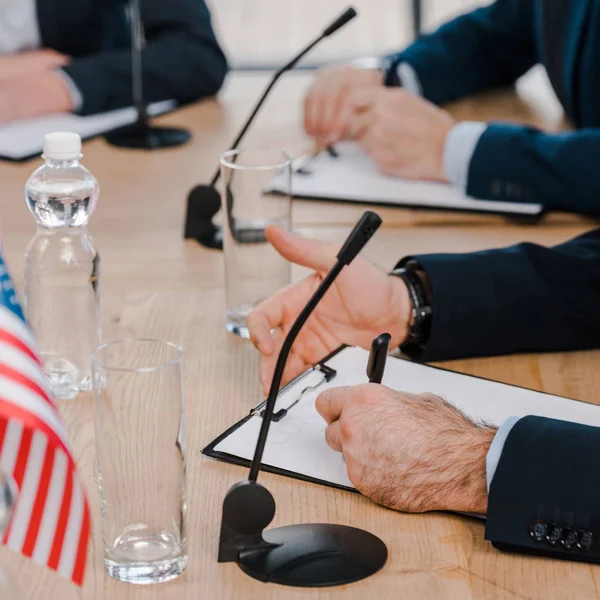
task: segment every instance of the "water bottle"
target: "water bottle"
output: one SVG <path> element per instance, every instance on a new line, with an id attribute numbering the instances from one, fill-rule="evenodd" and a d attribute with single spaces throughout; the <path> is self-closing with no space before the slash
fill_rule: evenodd
<path id="1" fill-rule="evenodd" d="M 36 336 L 43 365 L 51 388 L 57 399 L 73 399 L 81 391 L 89 391 L 91 387 L 90 356 L 100 337 L 99 302 L 99 256 L 87 228 L 88 218 L 95 208 L 99 194 L 99 185 L 94 176 L 78 162 L 81 157 L 81 138 L 75 133 L 53 133 L 45 136 L 43 157 L 46 162 L 32 174 L 26 185 L 27 204 L 37 223 L 37 231 L 28 246 L 25 258 L 25 302 L 28 321 Z"/>

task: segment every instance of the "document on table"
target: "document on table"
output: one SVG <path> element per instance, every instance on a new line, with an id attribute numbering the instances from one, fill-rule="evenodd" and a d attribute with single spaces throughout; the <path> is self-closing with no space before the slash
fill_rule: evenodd
<path id="1" fill-rule="evenodd" d="M 67 113 L 14 121 L 0 126 L 0 158 L 19 161 L 41 154 L 43 145 L 43 139 L 46 134 L 58 131 L 65 131 L 77 133 L 84 139 L 107 133 L 115 129 L 135 122 L 137 118 L 137 110 L 132 107 L 125 108 L 90 116 L 81 116 Z M 148 111 L 151 116 L 163 114 L 176 108 L 177 104 L 174 100 L 167 100 L 149 105 Z"/>
<path id="2" fill-rule="evenodd" d="M 468 197 L 451 185 L 442 183 L 413 181 L 384 175 L 379 172 L 371 160 L 356 142 L 345 141 L 335 146 L 335 155 L 327 151 L 295 161 L 292 182 L 293 197 L 307 199 L 340 201 L 404 207 L 500 214 L 535 217 L 543 213 L 543 206 L 539 204 L 486 200 L 479 200 Z M 286 186 L 276 178 L 272 185 L 271 192 L 285 192 Z"/>
<path id="3" fill-rule="evenodd" d="M 272 421 L 263 459 L 264 470 L 292 477 L 345 489 L 353 490 L 342 455 L 329 448 L 325 441 L 325 423 L 315 408 L 315 400 L 319 393 L 327 388 L 365 383 L 368 351 L 355 347 L 346 347 L 324 363 L 328 367 L 335 370 L 337 374 L 328 382 L 324 382 L 324 374 L 316 367 L 282 390 L 278 398 L 275 411 L 288 407 L 299 397 L 299 402 L 278 422 Z M 600 407 L 594 405 L 432 367 L 389 356 L 383 384 L 394 389 L 412 393 L 430 392 L 443 397 L 473 419 L 500 426 L 508 417 L 535 415 L 600 426 Z M 252 458 L 262 420 L 259 411 L 236 424 L 203 450 L 206 455 L 246 466 Z"/>

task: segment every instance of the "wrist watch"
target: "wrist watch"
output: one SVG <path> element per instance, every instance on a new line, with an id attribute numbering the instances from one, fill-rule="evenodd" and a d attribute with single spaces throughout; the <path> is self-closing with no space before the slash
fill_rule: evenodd
<path id="1" fill-rule="evenodd" d="M 433 311 L 431 295 L 426 284 L 426 274 L 420 269 L 420 265 L 415 261 L 409 261 L 402 266 L 392 271 L 391 275 L 401 278 L 407 287 L 412 306 L 412 323 L 406 341 L 400 348 L 408 354 L 413 354 L 417 350 L 421 353 L 428 340 L 431 327 Z"/>

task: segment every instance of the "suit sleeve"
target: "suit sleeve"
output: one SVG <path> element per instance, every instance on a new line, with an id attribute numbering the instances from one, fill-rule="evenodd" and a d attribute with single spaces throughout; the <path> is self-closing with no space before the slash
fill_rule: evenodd
<path id="1" fill-rule="evenodd" d="M 600 546 L 597 539 L 600 534 L 600 506 L 597 501 L 600 490 L 599 480 L 596 475 L 600 469 L 600 428 L 539 417 L 529 416 L 519 420 L 511 430 L 506 440 L 489 492 L 486 537 L 499 549 L 588 562 L 600 563 Z"/>
<path id="2" fill-rule="evenodd" d="M 587 128 L 572 132 L 548 134 L 526 126 L 499 123 L 489 125 L 479 140 L 471 159 L 468 171 L 467 194 L 476 198 L 518 202 L 531 202 L 541 204 L 548 210 L 559 210 L 594 215 L 600 214 L 600 173 L 594 161 L 588 159 L 600 153 L 600 129 Z"/>
<path id="3" fill-rule="evenodd" d="M 203 0 L 148 0 L 142 3 L 142 16 L 146 39 L 146 46 L 143 55 L 144 92 L 146 100 L 150 102 L 168 99 L 174 99 L 181 103 L 187 103 L 206 96 L 214 95 L 220 89 L 227 70 L 227 62 L 214 33 L 208 8 Z M 71 78 L 83 96 L 82 114 L 92 114 L 131 105 L 133 96 L 132 89 L 130 48 L 115 50 L 109 50 L 85 57 L 75 58 L 64 70 Z"/>
<path id="4" fill-rule="evenodd" d="M 536 56 L 534 28 L 533 0 L 497 0 L 492 5 L 475 10 L 444 25 L 432 34 L 423 36 L 404 51 L 389 57 L 391 66 L 389 70 L 387 84 L 393 84 L 397 66 L 404 62 L 409 63 L 416 72 L 422 87 L 424 97 L 433 102 L 440 104 L 461 98 L 486 89 L 511 84 L 536 63 Z"/>
<path id="5" fill-rule="evenodd" d="M 531 351 L 558 351 L 600 348 L 600 228 L 551 249 L 527 242 L 510 248 L 466 254 L 448 254 L 416 256 L 429 279 L 433 301 L 433 314 L 429 339 L 424 347 L 409 352 L 415 358 L 427 361 Z M 402 266 L 408 258 L 397 265 Z"/>

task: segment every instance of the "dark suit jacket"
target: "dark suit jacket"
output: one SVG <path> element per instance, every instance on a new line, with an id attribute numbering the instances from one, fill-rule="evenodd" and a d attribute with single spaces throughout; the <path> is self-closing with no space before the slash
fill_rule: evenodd
<path id="1" fill-rule="evenodd" d="M 71 56 L 74 60 L 63 69 L 72 79 L 83 95 L 82 114 L 88 114 L 115 109 L 132 104 L 132 91 L 129 29 L 127 25 L 124 0 L 37 0 L 38 15 L 43 45 Z M 210 15 L 204 0 L 141 0 L 141 9 L 147 44 L 143 55 L 144 91 L 146 100 L 154 101 L 172 98 L 184 103 L 217 93 L 222 83 L 228 67 L 211 25 Z"/>
<path id="2" fill-rule="evenodd" d="M 433 315 L 428 341 L 423 348 L 414 350 L 413 356 L 428 362 L 462 357 L 485 356 L 522 352 L 559 351 L 600 348 L 600 228 L 552 248 L 526 243 L 507 248 L 464 254 L 438 254 L 415 256 L 428 276 L 433 298 Z"/>
<path id="3" fill-rule="evenodd" d="M 388 75 L 388 84 L 394 84 L 395 65 L 403 61 L 410 63 L 418 74 L 426 98 L 436 103 L 445 103 L 490 88 L 511 84 L 537 62 L 543 64 L 570 120 L 578 130 L 574 132 L 550 135 L 528 127 L 497 123 L 492 124 L 482 136 L 471 161 L 468 180 L 468 194 L 485 199 L 540 203 L 548 208 L 595 214 L 600 214 L 600 170 L 597 166 L 597 157 L 600 153 L 600 0 L 498 0 L 493 4 L 458 18 L 432 34 L 424 36 L 406 50 L 392 57 L 393 66 Z"/>
<path id="4" fill-rule="evenodd" d="M 600 505 L 598 501 L 600 490 L 597 474 L 600 468 L 600 428 L 535 417 L 524 417 L 514 426 L 506 441 L 490 488 L 486 529 L 486 538 L 500 549 L 581 561 L 600 563 Z"/>
<path id="5" fill-rule="evenodd" d="M 600 228 L 553 248 L 526 243 L 504 249 L 465 254 L 414 256 L 427 274 L 433 299 L 433 320 L 428 342 L 422 349 L 411 348 L 412 357 L 428 360 L 522 352 L 600 348 Z M 600 562 L 600 504 L 598 500 L 600 489 L 596 473 L 600 471 L 600 429 L 537 417 L 527 417 L 520 420 L 509 433 L 490 489 L 486 537 L 499 548 L 577 560 Z"/>

